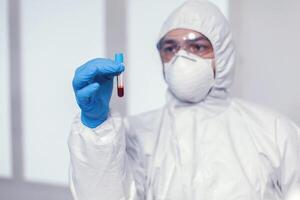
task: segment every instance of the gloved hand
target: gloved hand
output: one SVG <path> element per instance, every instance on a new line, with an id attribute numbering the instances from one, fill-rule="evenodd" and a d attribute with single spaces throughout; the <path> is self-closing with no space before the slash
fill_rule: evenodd
<path id="1" fill-rule="evenodd" d="M 95 128 L 106 120 L 108 115 L 109 109 L 109 102 L 111 97 L 113 86 L 113 78 L 117 75 L 124 71 L 124 66 L 121 64 L 117 64 L 113 61 L 109 59 L 99 58 L 98 59 L 94 59 L 86 63 L 77 69 L 72 83 L 77 103 L 81 109 L 81 120 L 84 125 L 91 128 Z"/>

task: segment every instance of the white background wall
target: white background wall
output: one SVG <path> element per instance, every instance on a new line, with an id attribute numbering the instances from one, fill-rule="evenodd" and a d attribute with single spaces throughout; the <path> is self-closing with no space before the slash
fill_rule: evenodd
<path id="1" fill-rule="evenodd" d="M 0 0 L 0 176 L 6 177 L 10 177 L 12 172 L 11 167 L 11 156 L 10 133 L 10 95 L 9 91 L 10 87 L 9 82 L 9 51 L 8 47 L 9 39 L 8 27 L 7 4 L 7 0 Z"/>
<path id="2" fill-rule="evenodd" d="M 233 24 L 233 30 L 235 34 L 236 43 L 238 51 L 238 58 L 236 74 L 236 81 L 234 85 L 234 93 L 238 96 L 246 99 L 275 109 L 285 114 L 300 125 L 300 81 L 299 77 L 300 73 L 300 61 L 299 57 L 300 37 L 300 1 L 296 0 L 248 0 L 244 1 L 236 0 L 231 1 L 230 17 Z"/>
<path id="3" fill-rule="evenodd" d="M 104 25 L 105 16 L 104 7 L 104 1 L 100 1 L 94 0 L 89 2 L 68 0 L 50 1 L 22 0 L 21 5 L 21 38 L 22 74 L 23 78 L 22 87 L 23 106 L 24 146 L 24 158 L 25 176 L 26 180 L 32 181 L 66 185 L 68 178 L 69 160 L 67 144 L 67 139 L 70 129 L 71 123 L 77 112 L 71 83 L 75 69 L 91 58 L 103 56 L 105 48 L 104 41 L 105 32 Z"/>

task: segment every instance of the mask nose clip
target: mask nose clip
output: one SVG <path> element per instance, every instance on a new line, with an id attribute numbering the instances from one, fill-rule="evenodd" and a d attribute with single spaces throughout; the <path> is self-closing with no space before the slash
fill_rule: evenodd
<path id="1" fill-rule="evenodd" d="M 196 59 L 191 58 L 187 56 L 181 55 L 181 57 L 189 60 L 193 62 L 197 62 Z"/>

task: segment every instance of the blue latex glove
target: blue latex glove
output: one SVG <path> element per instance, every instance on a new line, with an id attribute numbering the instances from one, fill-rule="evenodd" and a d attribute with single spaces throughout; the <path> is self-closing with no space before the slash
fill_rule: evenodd
<path id="1" fill-rule="evenodd" d="M 73 87 L 76 98 L 78 104 L 81 109 L 81 120 L 84 125 L 91 128 L 95 128 L 106 120 L 108 115 L 109 109 L 109 102 L 112 94 L 113 84 L 113 78 L 117 75 L 124 71 L 124 66 L 121 64 L 116 64 L 113 60 L 100 58 L 89 61 L 80 67 L 76 70 L 75 75 L 73 79 Z"/>

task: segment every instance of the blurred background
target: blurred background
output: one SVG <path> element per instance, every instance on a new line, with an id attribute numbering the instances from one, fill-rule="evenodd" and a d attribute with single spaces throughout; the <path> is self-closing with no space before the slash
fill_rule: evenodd
<path id="1" fill-rule="evenodd" d="M 125 98 L 121 99 L 113 93 L 111 108 L 118 111 L 124 116 L 135 114 L 160 107 L 164 104 L 166 86 L 162 77 L 160 61 L 155 47 L 159 30 L 163 22 L 171 11 L 185 0 L 153 0 L 149 1 L 127 0 L 15 0 L 0 0 L 0 200 L 30 200 L 41 199 L 70 200 L 71 196 L 67 187 L 69 162 L 67 139 L 73 118 L 78 112 L 71 85 L 74 70 L 88 60 L 97 57 L 113 57 L 115 52 L 125 52 L 126 73 Z M 300 0 L 212 0 L 222 11 L 229 20 L 233 31 L 238 54 L 235 82 L 232 91 L 232 95 L 278 110 L 300 125 L 300 60 L 299 56 L 300 38 Z"/>

